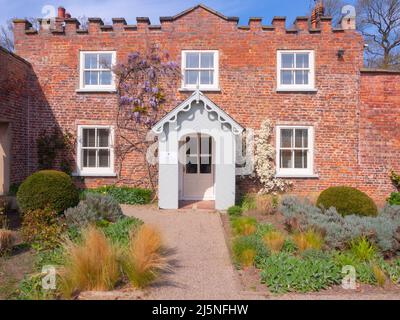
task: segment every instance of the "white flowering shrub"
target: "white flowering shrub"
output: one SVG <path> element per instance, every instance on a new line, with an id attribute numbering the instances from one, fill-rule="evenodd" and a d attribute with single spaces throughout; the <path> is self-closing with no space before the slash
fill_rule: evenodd
<path id="1" fill-rule="evenodd" d="M 272 126 L 271 121 L 267 120 L 262 122 L 261 127 L 255 137 L 255 154 L 254 163 L 256 176 L 262 185 L 262 189 L 258 193 L 263 194 L 282 192 L 286 192 L 292 185 L 291 182 L 281 179 L 275 177 L 276 170 L 274 165 L 275 157 L 275 148 L 272 146 L 271 141 Z"/>

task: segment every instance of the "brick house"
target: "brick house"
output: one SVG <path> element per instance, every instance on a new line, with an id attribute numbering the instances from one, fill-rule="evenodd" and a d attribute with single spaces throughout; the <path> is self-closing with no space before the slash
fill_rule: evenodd
<path id="1" fill-rule="evenodd" d="M 157 44 L 181 65 L 182 83 L 177 85 L 175 95 L 179 105 L 168 105 L 168 112 L 152 130 L 159 136 L 159 204 L 161 208 L 177 209 L 180 200 L 215 200 L 216 209 L 225 209 L 234 203 L 239 193 L 256 189 L 253 180 L 236 177 L 235 161 L 238 137 L 247 129 L 258 129 L 263 120 L 269 119 L 274 124 L 273 141 L 276 148 L 276 173 L 278 177 L 292 181 L 295 193 L 312 196 L 330 186 L 347 185 L 362 189 L 381 204 L 394 188 L 388 175 L 391 168 L 400 171 L 400 73 L 363 68 L 364 40 L 356 30 L 354 19 L 343 19 L 341 27 L 333 27 L 331 18 L 322 16 L 298 17 L 288 30 L 284 17 L 275 17 L 270 26 L 262 25 L 262 18 L 251 18 L 247 26 L 238 26 L 238 17 L 227 17 L 201 4 L 172 17 L 160 17 L 160 25 L 152 25 L 148 18 L 140 17 L 135 25 L 128 25 L 123 18 L 115 18 L 112 25 L 104 25 L 100 18 L 90 18 L 87 30 L 80 29 L 78 20 L 71 17 L 61 8 L 54 24 L 42 19 L 40 30 L 34 30 L 26 20 L 14 20 L 16 54 L 27 62 L 8 54 L 6 68 L 17 70 L 21 64 L 32 75 L 28 80 L 29 110 L 25 101 L 16 104 L 14 110 L 6 111 L 10 104 L 1 100 L 0 121 L 10 123 L 22 140 L 12 140 L 10 183 L 18 182 L 37 167 L 36 138 L 42 129 L 53 126 L 72 132 L 77 136 L 74 173 L 86 187 L 117 183 L 143 187 L 144 169 L 137 165 L 144 161 L 142 156 L 135 153 L 128 155 L 117 174 L 113 146 L 114 137 L 113 130 L 117 101 L 113 73 L 102 62 L 114 63 L 124 61 L 131 52 L 145 50 L 151 42 Z M 18 123 L 16 117 L 4 117 L 13 112 L 21 113 Z M 186 161 L 184 165 L 179 160 L 182 156 Z M 190 146 L 180 151 L 185 143 Z"/>

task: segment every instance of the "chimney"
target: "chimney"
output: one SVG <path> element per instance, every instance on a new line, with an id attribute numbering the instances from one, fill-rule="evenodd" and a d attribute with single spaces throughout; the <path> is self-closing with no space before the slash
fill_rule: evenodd
<path id="1" fill-rule="evenodd" d="M 58 16 L 57 16 L 58 18 L 65 19 L 66 15 L 66 10 L 65 8 L 60 6 L 59 8 L 58 6 Z"/>
<path id="2" fill-rule="evenodd" d="M 65 17 L 66 19 L 70 19 L 71 18 L 71 14 L 69 13 L 65 13 Z"/>
<path id="3" fill-rule="evenodd" d="M 325 9 L 322 0 L 316 0 L 319 2 L 317 2 L 315 7 L 312 12 L 311 17 L 311 25 L 312 29 L 316 29 L 320 27 L 321 17 L 323 17 L 325 12 Z"/>
<path id="4" fill-rule="evenodd" d="M 343 30 L 356 30 L 356 17 L 354 16 L 351 16 L 347 17 L 343 17 L 341 21 L 341 26 Z"/>

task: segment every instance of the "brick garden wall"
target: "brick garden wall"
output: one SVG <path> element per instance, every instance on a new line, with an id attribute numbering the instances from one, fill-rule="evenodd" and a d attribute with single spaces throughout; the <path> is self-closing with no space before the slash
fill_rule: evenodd
<path id="1" fill-rule="evenodd" d="M 313 125 L 315 129 L 315 172 L 320 177 L 316 179 L 295 179 L 295 193 L 313 194 L 333 185 L 351 185 L 366 191 L 377 200 L 390 189 L 387 177 L 381 173 L 372 180 L 366 180 L 374 168 L 370 168 L 364 155 L 366 148 L 364 137 L 368 119 L 359 115 L 369 106 L 360 103 L 361 85 L 364 91 L 363 100 L 369 90 L 367 82 L 359 75 L 363 64 L 363 39 L 355 30 L 343 30 L 332 28 L 330 19 L 323 19 L 319 29 L 309 29 L 307 21 L 301 18 L 297 20 L 294 29 L 286 29 L 283 18 L 274 19 L 271 26 L 263 26 L 260 19 L 252 19 L 247 27 L 238 27 L 236 19 L 224 19 L 200 7 L 176 19 L 163 19 L 160 26 L 150 26 L 146 19 L 138 19 L 136 26 L 126 26 L 122 20 L 116 20 L 112 27 L 104 27 L 100 20 L 90 20 L 88 32 L 77 31 L 77 25 L 74 19 L 66 19 L 66 28 L 56 31 L 42 30 L 38 32 L 27 31 L 24 21 L 17 21 L 15 30 L 16 48 L 17 53 L 31 63 L 40 83 L 47 105 L 33 115 L 32 123 L 37 123 L 31 134 L 36 135 L 41 127 L 52 124 L 76 133 L 78 124 L 88 123 L 99 124 L 112 124 L 115 117 L 116 95 L 109 93 L 76 93 L 79 83 L 79 50 L 117 50 L 117 61 L 122 62 L 130 52 L 143 50 L 151 44 L 156 43 L 169 52 L 172 58 L 180 64 L 182 49 L 215 49 L 220 51 L 220 92 L 205 92 L 213 101 L 246 128 L 258 129 L 263 119 L 270 119 L 275 124 Z M 317 93 L 276 93 L 276 52 L 280 49 L 315 49 L 316 81 Z M 131 154 L 124 163 L 121 176 L 127 184 L 140 185 L 144 174 L 143 169 L 136 166 L 142 162 L 142 156 Z M 88 186 L 115 182 L 115 179 L 100 179 L 86 178 L 84 183 Z M 182 101 L 190 94 L 177 91 L 181 84 L 177 84 L 176 101 Z M 248 190 L 252 185 L 247 181 L 239 181 L 239 190 Z M 338 49 L 346 50 L 343 59 L 337 58 Z M 381 130 L 381 126 L 373 122 L 374 130 Z M 167 108 L 175 107 L 176 102 Z M 363 174 L 362 168 L 369 172 Z M 382 153 L 382 161 L 386 159 Z"/>

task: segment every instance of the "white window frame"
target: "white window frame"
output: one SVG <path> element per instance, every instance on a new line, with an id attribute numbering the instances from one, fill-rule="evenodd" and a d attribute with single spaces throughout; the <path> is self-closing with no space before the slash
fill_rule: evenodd
<path id="1" fill-rule="evenodd" d="M 316 91 L 315 84 L 315 52 L 312 50 L 278 50 L 277 53 L 277 91 Z M 292 68 L 294 70 L 310 70 L 309 75 L 309 84 L 281 84 L 282 57 L 282 54 L 295 54 L 297 53 L 301 54 L 308 53 L 309 55 L 309 68 L 305 69 Z"/>
<path id="2" fill-rule="evenodd" d="M 199 90 L 208 91 L 220 91 L 219 84 L 219 50 L 182 50 L 181 67 L 182 73 L 182 77 L 181 90 L 185 90 L 192 91 L 196 90 L 199 86 Z M 214 66 L 212 70 L 214 71 L 213 83 L 212 85 L 196 84 L 195 85 L 185 84 L 185 76 L 187 68 L 186 67 L 186 57 L 188 53 L 214 53 Z M 200 68 L 196 68 L 193 70 L 201 70 Z M 206 70 L 211 70 L 210 68 Z"/>
<path id="3" fill-rule="evenodd" d="M 112 79 L 111 81 L 111 85 L 85 85 L 84 81 L 85 63 L 85 55 L 88 54 L 111 54 L 112 64 L 111 68 L 113 68 L 116 64 L 116 51 L 80 51 L 80 75 L 79 90 L 77 91 L 100 92 L 105 91 L 107 92 L 116 90 L 115 81 L 115 75 L 113 71 L 111 70 Z M 104 72 L 104 69 L 99 70 L 99 71 L 103 70 Z M 89 69 L 92 70 L 96 70 L 94 69 Z"/>
<path id="4" fill-rule="evenodd" d="M 112 177 L 116 176 L 114 169 L 114 127 L 105 125 L 79 125 L 78 128 L 77 151 L 77 169 L 76 176 L 88 176 L 103 177 L 112 176 Z M 106 168 L 84 168 L 82 164 L 82 157 L 83 129 L 97 129 L 109 129 L 110 131 L 109 141 L 110 159 L 110 167 Z"/>
<path id="5" fill-rule="evenodd" d="M 276 176 L 279 178 L 292 178 L 313 177 L 317 177 L 314 173 L 314 141 L 315 143 L 314 134 L 314 126 L 289 125 L 280 125 L 276 127 Z M 304 169 L 298 168 L 280 168 L 280 163 L 281 141 L 281 129 L 308 129 L 308 149 L 307 160 L 308 168 Z"/>

